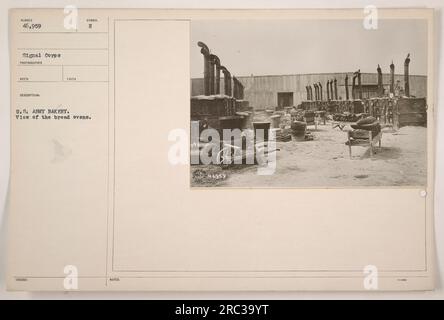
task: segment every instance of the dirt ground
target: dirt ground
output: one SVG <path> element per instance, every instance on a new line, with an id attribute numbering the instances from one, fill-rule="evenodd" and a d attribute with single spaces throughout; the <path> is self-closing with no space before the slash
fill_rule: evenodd
<path id="1" fill-rule="evenodd" d="M 346 146 L 348 125 L 342 131 L 338 128 L 333 128 L 332 123 L 328 120 L 326 125 L 320 124 L 316 131 L 313 126 L 307 127 L 314 136 L 314 141 L 301 141 L 277 142 L 276 146 L 279 150 L 277 154 L 276 169 L 273 175 L 258 175 L 256 165 L 238 165 L 234 167 L 222 168 L 214 165 L 206 166 L 200 165 L 191 167 L 191 185 L 197 187 L 209 186 L 220 187 L 245 187 L 249 188 L 262 187 L 345 187 L 368 186 L 421 186 L 426 185 L 426 137 L 427 129 L 423 127 L 404 127 L 399 130 L 395 131 L 388 127 L 383 129 L 381 148 L 374 148 L 375 152 L 372 158 L 368 147 L 360 146 L 352 146 L 352 156 L 350 160 L 348 146 Z"/>

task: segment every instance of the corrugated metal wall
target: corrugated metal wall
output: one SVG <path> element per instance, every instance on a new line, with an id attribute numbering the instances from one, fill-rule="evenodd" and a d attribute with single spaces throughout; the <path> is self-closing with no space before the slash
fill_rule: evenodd
<path id="1" fill-rule="evenodd" d="M 324 101 L 327 97 L 327 92 L 326 85 L 327 81 L 336 78 L 338 87 L 338 96 L 345 100 L 345 88 L 344 84 L 346 73 L 336 73 L 332 74 L 313 74 L 265 76 L 237 77 L 245 87 L 245 100 L 249 101 L 250 105 L 256 109 L 264 109 L 268 107 L 273 107 L 277 105 L 277 92 L 293 92 L 294 105 L 299 105 L 306 97 L 306 91 L 305 86 L 311 84 L 321 82 L 323 89 L 323 95 Z M 426 97 L 427 91 L 427 76 L 410 75 L 410 94 L 417 97 Z M 203 79 L 191 79 L 191 95 L 194 96 L 204 94 Z M 377 84 L 377 73 L 361 73 L 362 84 Z M 383 84 L 387 91 L 389 90 L 390 74 L 383 74 Z M 399 74 L 395 76 L 395 85 L 397 80 L 401 81 L 399 86 L 404 87 L 404 76 Z M 348 73 L 349 81 L 349 93 L 351 99 L 351 88 L 353 73 Z M 224 89 L 223 79 L 221 79 L 221 92 L 224 93 Z"/>

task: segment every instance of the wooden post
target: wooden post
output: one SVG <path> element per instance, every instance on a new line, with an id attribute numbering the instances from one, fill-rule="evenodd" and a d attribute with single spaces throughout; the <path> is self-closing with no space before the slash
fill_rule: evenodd
<path id="1" fill-rule="evenodd" d="M 349 148 L 349 156 L 351 160 L 352 158 L 352 153 L 351 144 L 350 135 L 350 131 L 347 131 L 348 146 Z"/>
<path id="2" fill-rule="evenodd" d="M 391 65 L 390 66 L 390 94 L 391 92 L 394 96 L 394 88 L 395 84 L 394 77 L 395 70 L 395 66 L 392 61 Z"/>

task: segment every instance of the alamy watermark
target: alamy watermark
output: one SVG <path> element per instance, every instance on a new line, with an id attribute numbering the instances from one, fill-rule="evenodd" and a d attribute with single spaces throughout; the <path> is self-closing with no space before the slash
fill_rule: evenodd
<path id="1" fill-rule="evenodd" d="M 363 27 L 367 30 L 374 30 L 378 29 L 378 10 L 376 6 L 372 5 L 367 5 L 369 6 L 365 6 L 363 11 L 364 13 Z"/>
<path id="2" fill-rule="evenodd" d="M 77 30 L 78 28 L 78 10 L 76 6 L 72 5 L 68 5 L 64 7 L 64 18 L 63 25 L 64 23 L 64 28 L 68 30 Z"/>
<path id="3" fill-rule="evenodd" d="M 260 175 L 273 175 L 276 169 L 276 140 L 274 132 L 271 130 L 258 129 L 254 130 L 226 129 L 222 129 L 222 137 L 218 130 L 210 128 L 201 131 L 199 128 L 199 121 L 191 121 L 191 133 L 190 140 L 187 132 L 183 129 L 174 129 L 169 132 L 168 141 L 173 142 L 168 151 L 168 160 L 171 165 L 185 165 L 190 163 L 193 165 L 201 164 L 206 165 L 212 164 L 219 165 L 248 164 L 258 164 L 257 173 Z"/>
<path id="4" fill-rule="evenodd" d="M 378 269 L 376 266 L 372 265 L 366 265 L 363 270 L 364 276 L 363 285 L 366 290 L 378 290 Z"/>
<path id="5" fill-rule="evenodd" d="M 76 266 L 72 265 L 66 265 L 64 268 L 64 274 L 66 275 L 64 279 L 63 280 L 63 286 L 65 290 L 78 290 L 78 270 Z"/>

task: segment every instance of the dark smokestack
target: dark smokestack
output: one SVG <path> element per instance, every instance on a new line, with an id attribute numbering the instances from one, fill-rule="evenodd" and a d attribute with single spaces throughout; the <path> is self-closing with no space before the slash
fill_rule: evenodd
<path id="1" fill-rule="evenodd" d="M 394 96 L 395 81 L 394 78 L 395 70 L 395 66 L 392 61 L 391 65 L 390 66 L 390 94 L 391 92 Z"/>
<path id="2" fill-rule="evenodd" d="M 233 75 L 233 82 L 234 88 L 233 95 L 235 99 L 242 100 L 244 97 L 244 87 L 242 83 L 235 77 Z"/>
<path id="3" fill-rule="evenodd" d="M 223 66 L 220 67 L 220 68 L 224 74 L 224 94 L 228 96 L 230 96 L 232 95 L 231 88 L 231 75 L 227 68 Z"/>
<path id="4" fill-rule="evenodd" d="M 233 78 L 233 97 L 236 99 L 238 99 L 239 94 L 238 89 L 238 81 L 236 77 L 234 75 Z"/>
<path id="5" fill-rule="evenodd" d="M 331 99 L 330 92 L 330 84 L 329 86 L 330 81 L 328 80 L 326 84 L 327 94 L 327 100 L 329 101 Z"/>
<path id="6" fill-rule="evenodd" d="M 354 73 L 352 80 L 352 99 L 355 100 L 356 96 L 356 83 L 357 73 Z"/>
<path id="7" fill-rule="evenodd" d="M 221 68 L 220 59 L 215 55 L 213 55 L 213 57 L 216 69 L 215 80 L 215 94 L 220 94 L 220 74 Z"/>
<path id="8" fill-rule="evenodd" d="M 210 87 L 210 51 L 207 45 L 202 42 L 199 41 L 197 46 L 201 47 L 201 51 L 199 51 L 203 54 L 204 58 L 204 93 L 205 95 L 209 95 L 211 94 Z"/>
<path id="9" fill-rule="evenodd" d="M 243 100 L 244 98 L 244 87 L 242 83 L 238 80 L 239 92 L 239 99 Z"/>
<path id="10" fill-rule="evenodd" d="M 358 81 L 359 93 L 359 99 L 362 99 L 363 95 L 362 96 L 363 91 L 362 93 L 362 87 L 361 76 L 360 69 L 358 69 L 357 73 L 358 77 Z"/>
<path id="11" fill-rule="evenodd" d="M 215 69 L 215 55 L 211 54 L 210 55 L 209 59 L 210 63 L 210 93 L 211 95 L 215 94 L 215 74 L 216 74 Z"/>
<path id="12" fill-rule="evenodd" d="M 338 100 L 337 84 L 337 79 L 335 77 L 334 82 L 334 88 L 335 100 Z"/>
<path id="13" fill-rule="evenodd" d="M 349 95 L 348 80 L 348 76 L 347 74 L 344 81 L 345 85 L 346 100 L 349 100 Z"/>
<path id="14" fill-rule="evenodd" d="M 404 65 L 404 86 L 405 96 L 410 96 L 409 79 L 409 68 L 410 58 L 410 54 L 408 54 L 405 60 Z"/>
<path id="15" fill-rule="evenodd" d="M 382 71 L 379 64 L 378 65 L 377 69 L 378 77 L 378 94 L 380 97 L 383 96 L 383 90 L 384 92 L 383 85 L 383 80 Z"/>

